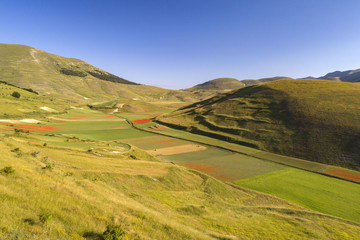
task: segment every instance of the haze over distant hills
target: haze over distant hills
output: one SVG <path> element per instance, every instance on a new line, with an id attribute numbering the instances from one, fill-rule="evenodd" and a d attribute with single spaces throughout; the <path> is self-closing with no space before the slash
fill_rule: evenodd
<path id="1" fill-rule="evenodd" d="M 233 78 L 219 78 L 211 80 L 201 84 L 196 85 L 193 87 L 185 89 L 187 91 L 199 93 L 200 92 L 209 92 L 213 94 L 211 95 L 214 95 L 222 93 L 236 89 L 252 85 L 265 82 L 273 81 L 283 79 L 290 79 L 292 78 L 284 77 L 272 77 L 270 78 L 265 78 L 254 80 L 255 79 L 250 79 L 240 80 Z"/>
<path id="2" fill-rule="evenodd" d="M 327 74 L 319 78 L 320 79 L 336 80 L 340 81 L 349 82 L 359 82 L 360 80 L 360 69 L 355 69 L 357 70 L 339 71 L 335 71 Z"/>
<path id="3" fill-rule="evenodd" d="M 248 79 L 240 80 L 233 78 L 219 78 L 208 81 L 201 84 L 196 85 L 193 87 L 184 90 L 191 91 L 216 91 L 217 93 L 221 93 L 239 88 L 256 84 L 261 83 L 287 79 L 290 80 L 294 79 L 284 76 L 280 76 L 276 77 L 273 77 L 257 79 Z M 333 80 L 347 82 L 360 82 L 360 68 L 355 70 L 341 71 L 336 71 L 329 73 L 321 77 L 317 78 L 309 76 L 301 79 L 314 79 Z"/>

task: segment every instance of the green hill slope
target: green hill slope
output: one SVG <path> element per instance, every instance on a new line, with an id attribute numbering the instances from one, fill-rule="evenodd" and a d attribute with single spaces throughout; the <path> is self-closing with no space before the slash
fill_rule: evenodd
<path id="1" fill-rule="evenodd" d="M 195 86 L 185 90 L 192 91 L 206 90 L 221 91 L 229 91 L 231 90 L 240 88 L 245 86 L 245 84 L 244 84 L 238 80 L 233 78 L 217 78 Z"/>
<path id="2" fill-rule="evenodd" d="M 214 79 L 187 89 L 184 90 L 188 91 L 206 94 L 208 97 L 227 92 L 233 90 L 238 89 L 243 87 L 257 84 L 267 82 L 284 79 L 290 79 L 292 78 L 284 77 L 272 77 L 270 78 L 264 78 L 255 80 L 253 79 L 238 80 L 234 78 L 220 78 Z"/>
<path id="3" fill-rule="evenodd" d="M 285 79 L 289 80 L 293 78 L 283 77 L 279 76 L 281 77 L 276 77 L 264 78 L 255 80 L 251 79 L 242 80 L 241 82 L 245 84 L 247 86 L 249 86 L 261 83 L 269 82 L 279 80 L 285 80 Z"/>
<path id="4" fill-rule="evenodd" d="M 194 101 L 200 99 L 198 96 L 186 91 L 179 91 L 164 89 L 156 87 L 137 84 L 111 74 L 80 60 L 71 58 L 67 58 L 55 55 L 33 48 L 27 46 L 10 44 L 0 44 L 0 81 L 4 81 L 20 87 L 33 89 L 43 95 L 47 95 L 62 99 L 67 99 L 76 102 L 91 102 L 117 98 L 120 97 L 131 99 L 135 98 L 148 101 L 161 100 Z"/>
<path id="5" fill-rule="evenodd" d="M 191 105 L 159 118 L 162 122 L 175 125 L 196 133 L 204 134 L 225 139 L 253 147 L 285 155 L 356 169 L 360 170 L 360 118 L 360 84 L 320 80 L 308 80 L 281 80 L 252 86 L 233 91 L 229 93 L 216 96 L 210 99 Z"/>

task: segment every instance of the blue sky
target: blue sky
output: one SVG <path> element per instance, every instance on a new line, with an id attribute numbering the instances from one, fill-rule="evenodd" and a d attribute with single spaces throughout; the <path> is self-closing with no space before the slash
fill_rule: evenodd
<path id="1" fill-rule="evenodd" d="M 140 83 L 175 89 L 186 88 L 219 77 L 231 77 L 239 79 L 253 79 L 276 76 L 305 77 L 310 75 L 317 77 L 336 70 L 346 70 L 360 68 L 360 1 L 356 0 L 197 0 L 148 0 L 88 1 L 22 0 L 0 0 L 0 42 L 29 45 L 61 56 L 78 58 L 126 79 Z"/>

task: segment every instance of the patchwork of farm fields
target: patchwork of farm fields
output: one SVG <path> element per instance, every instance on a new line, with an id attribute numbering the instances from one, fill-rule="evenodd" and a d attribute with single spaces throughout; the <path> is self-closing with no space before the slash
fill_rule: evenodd
<path id="1" fill-rule="evenodd" d="M 46 121 L 42 121 L 38 124 L 7 122 L 1 122 L 0 131 L 7 134 L 15 140 L 52 147 L 69 148 L 86 151 L 90 154 L 123 153 L 130 150 L 132 145 L 145 150 L 150 154 L 158 156 L 163 161 L 188 167 L 208 174 L 224 181 L 231 181 L 241 186 L 271 194 L 317 211 L 355 221 L 360 223 L 360 189 L 358 184 L 302 170 L 295 168 L 302 168 L 310 171 L 319 172 L 346 178 L 355 182 L 360 182 L 360 173 L 350 170 L 277 155 L 211 138 L 165 127 L 150 121 L 154 113 L 129 114 L 119 113 L 112 115 L 88 109 L 73 109 L 64 114 L 51 116 Z"/>

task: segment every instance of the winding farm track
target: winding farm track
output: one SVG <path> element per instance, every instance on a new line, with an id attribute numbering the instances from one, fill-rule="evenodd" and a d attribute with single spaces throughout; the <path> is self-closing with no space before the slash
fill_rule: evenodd
<path id="1" fill-rule="evenodd" d="M 343 170 L 354 174 L 346 175 L 335 175 L 331 174 L 335 172 L 322 172 L 310 169 L 303 167 L 296 166 L 292 164 L 287 164 L 283 162 L 277 161 L 276 160 L 263 158 L 258 156 L 249 154 L 222 146 L 215 145 L 191 139 L 174 136 L 170 134 L 161 133 L 145 129 L 139 128 L 130 120 L 120 115 L 114 115 L 118 117 L 125 119 L 129 125 L 133 128 L 137 130 L 154 134 L 173 138 L 207 146 L 212 147 L 223 150 L 233 152 L 231 153 L 236 153 L 250 157 L 252 157 L 264 161 L 271 162 L 294 168 L 299 169 L 318 174 L 334 178 L 351 182 L 358 184 L 360 184 L 360 172 L 353 173 L 353 172 L 349 170 L 345 169 Z M 311 165 L 317 165 L 321 163 L 317 163 L 301 159 L 296 159 L 296 161 L 300 161 Z M 286 158 L 286 156 L 280 156 L 278 157 Z M 337 166 L 331 166 L 335 168 Z M 342 170 L 344 168 L 338 168 Z M 290 159 L 295 159 L 294 157 Z"/>

